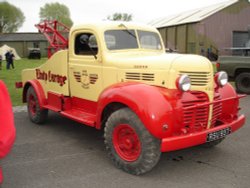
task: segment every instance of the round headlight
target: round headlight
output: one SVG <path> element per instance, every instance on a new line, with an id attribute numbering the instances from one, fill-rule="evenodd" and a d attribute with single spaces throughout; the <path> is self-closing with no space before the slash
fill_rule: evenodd
<path id="1" fill-rule="evenodd" d="M 177 80 L 176 83 L 177 88 L 180 90 L 185 92 L 186 91 L 190 90 L 191 86 L 191 81 L 188 75 L 184 74 L 185 75 L 181 75 Z"/>
<path id="2" fill-rule="evenodd" d="M 228 76 L 226 72 L 222 71 L 221 71 L 217 73 L 216 72 L 215 79 L 215 80 L 218 86 L 219 85 L 221 87 L 225 86 L 228 82 Z"/>

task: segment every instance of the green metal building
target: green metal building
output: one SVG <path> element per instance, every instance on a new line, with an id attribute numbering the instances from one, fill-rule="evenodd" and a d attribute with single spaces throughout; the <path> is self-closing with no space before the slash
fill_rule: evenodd
<path id="1" fill-rule="evenodd" d="M 4 45 L 5 44 L 15 49 L 17 53 L 20 57 L 28 57 L 29 53 L 29 49 L 34 48 L 40 48 L 42 58 L 43 57 L 47 57 L 47 50 L 48 44 L 47 40 L 42 33 L 3 33 L 5 34 L 0 34 L 0 47 Z"/>
<path id="2" fill-rule="evenodd" d="M 248 0 L 231 0 L 218 4 L 178 14 L 170 17 L 157 19 L 150 22 L 149 24 L 155 26 L 161 34 L 166 47 L 172 51 L 177 51 L 181 53 L 187 53 L 198 54 L 206 56 L 213 60 L 215 60 L 218 55 L 222 55 L 231 54 L 231 52 L 225 50 L 225 48 L 234 47 L 241 47 L 245 45 L 243 39 L 246 35 L 248 27 L 250 24 L 250 4 Z"/>

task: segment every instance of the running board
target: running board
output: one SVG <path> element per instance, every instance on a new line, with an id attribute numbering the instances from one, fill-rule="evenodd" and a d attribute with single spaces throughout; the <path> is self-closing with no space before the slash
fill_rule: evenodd
<path id="1" fill-rule="evenodd" d="M 59 113 L 66 117 L 76 121 L 83 124 L 93 127 L 95 127 L 96 119 L 96 115 L 95 115 L 88 113 L 85 112 L 81 110 L 75 109 L 69 109 L 71 110 L 62 111 Z"/>

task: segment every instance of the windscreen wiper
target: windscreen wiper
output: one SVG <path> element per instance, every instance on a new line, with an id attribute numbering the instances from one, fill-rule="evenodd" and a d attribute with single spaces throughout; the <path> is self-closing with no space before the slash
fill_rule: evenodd
<path id="1" fill-rule="evenodd" d="M 119 27 L 123 27 L 127 30 L 121 30 L 127 33 L 135 38 L 136 38 L 136 35 L 130 31 L 126 25 L 122 23 L 119 25 Z"/>

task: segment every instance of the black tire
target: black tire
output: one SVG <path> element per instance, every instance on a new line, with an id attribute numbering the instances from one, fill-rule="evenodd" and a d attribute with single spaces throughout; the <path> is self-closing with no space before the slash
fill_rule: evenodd
<path id="1" fill-rule="evenodd" d="M 106 123 L 104 131 L 104 135 L 106 148 L 110 157 L 114 163 L 118 168 L 123 170 L 131 174 L 138 175 L 143 174 L 151 170 L 158 162 L 160 158 L 161 153 L 160 148 L 160 141 L 154 137 L 149 133 L 135 113 L 128 108 L 123 108 L 111 114 Z"/>
<path id="2" fill-rule="evenodd" d="M 246 72 L 242 72 L 244 73 L 241 73 L 236 77 L 235 82 L 236 87 L 237 91 L 237 92 L 241 93 L 250 94 L 250 73 Z"/>
<path id="3" fill-rule="evenodd" d="M 26 97 L 27 103 L 27 108 L 30 120 L 35 123 L 38 124 L 42 124 L 47 120 L 48 114 L 48 110 L 46 109 L 41 109 L 40 105 L 39 104 L 37 95 L 33 87 L 31 86 L 30 88 L 29 86 Z"/>
<path id="4" fill-rule="evenodd" d="M 212 148 L 216 146 L 222 142 L 225 138 L 222 138 L 217 140 L 209 142 L 208 142 L 204 144 L 201 145 L 202 147 L 207 148 Z"/>

